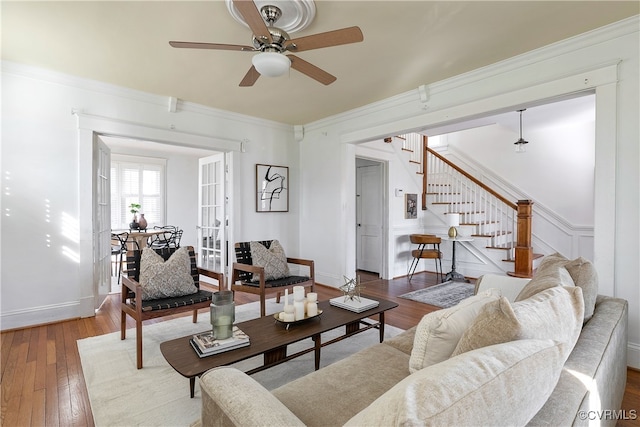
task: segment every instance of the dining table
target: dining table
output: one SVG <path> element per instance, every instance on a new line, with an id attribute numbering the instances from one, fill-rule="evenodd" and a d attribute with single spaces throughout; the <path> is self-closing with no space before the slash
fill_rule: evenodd
<path id="1" fill-rule="evenodd" d="M 167 233 L 167 230 L 161 229 L 155 229 L 133 230 L 123 229 L 121 230 L 112 230 L 112 234 L 113 233 L 117 234 L 126 232 L 130 234 L 129 235 L 127 241 L 130 242 L 134 242 L 137 244 L 137 248 L 142 249 L 147 246 L 148 238 L 154 235 L 162 234 Z M 132 245 L 128 245 L 128 249 L 137 249 Z"/>

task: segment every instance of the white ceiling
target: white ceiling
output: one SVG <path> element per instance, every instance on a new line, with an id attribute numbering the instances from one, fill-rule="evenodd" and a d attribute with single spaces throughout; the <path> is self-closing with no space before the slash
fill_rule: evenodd
<path id="1" fill-rule="evenodd" d="M 338 77 L 335 83 L 326 87 L 292 69 L 289 76 L 274 78 L 261 77 L 253 87 L 240 88 L 238 84 L 250 66 L 252 52 L 175 49 L 168 45 L 168 40 L 251 44 L 251 32 L 231 16 L 224 1 L 42 1 L 1 1 L 2 59 L 49 69 L 221 109 L 291 124 L 304 124 L 380 100 L 493 63 L 640 13 L 640 1 L 368 1 L 316 1 L 316 17 L 309 27 L 293 36 L 298 37 L 356 25 L 363 30 L 364 42 L 303 52 L 298 56 Z"/>

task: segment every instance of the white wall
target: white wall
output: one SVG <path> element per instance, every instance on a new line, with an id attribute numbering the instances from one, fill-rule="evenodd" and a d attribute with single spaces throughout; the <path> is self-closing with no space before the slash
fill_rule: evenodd
<path id="1" fill-rule="evenodd" d="M 301 205 L 301 250 L 316 259 L 317 275 L 325 283 L 338 286 L 342 275 L 352 275 L 356 264 L 350 261 L 354 246 L 353 203 L 350 198 L 354 192 L 351 180 L 354 151 L 351 145 L 461 120 L 494 111 L 513 111 L 526 105 L 580 91 L 596 91 L 596 136 L 595 263 L 601 276 L 600 289 L 602 293 L 626 299 L 630 304 L 629 363 L 640 368 L 640 297 L 638 256 L 640 252 L 638 219 L 640 215 L 638 186 L 640 165 L 638 118 L 640 114 L 638 98 L 639 53 L 638 16 L 617 24 L 445 81 L 424 87 L 422 93 L 428 94 L 426 102 L 422 102 L 417 90 L 337 116 L 306 125 L 301 150 L 302 189 L 304 194 L 320 196 Z M 337 232 L 341 240 L 337 246 L 331 235 Z"/>
<path id="2" fill-rule="evenodd" d="M 446 140 L 449 145 L 492 172 L 499 177 L 507 178 L 511 184 L 532 199 L 550 208 L 567 222 L 576 226 L 593 226 L 595 147 L 595 122 L 572 124 L 530 131 L 524 135 L 529 142 L 526 153 L 516 153 L 512 144 L 520 135 L 500 125 L 495 125 L 453 133 L 446 136 Z"/>
<path id="3" fill-rule="evenodd" d="M 87 145 L 87 129 L 94 122 L 117 129 L 130 129 L 154 141 L 184 145 L 207 140 L 208 144 L 194 147 L 214 150 L 239 146 L 245 141 L 246 152 L 235 151 L 232 172 L 237 179 L 238 196 L 233 204 L 239 206 L 233 234 L 242 239 L 269 237 L 281 239 L 286 248 L 296 253 L 298 239 L 298 187 L 292 186 L 290 213 L 257 215 L 253 201 L 255 163 L 273 163 L 290 167 L 291 180 L 297 179 L 298 153 L 291 126 L 276 123 L 179 102 L 176 114 L 168 111 L 168 98 L 150 95 L 17 64 L 2 62 L 2 188 L 0 228 L 1 241 L 0 310 L 3 330 L 93 314 L 94 288 L 91 274 L 93 267 L 90 169 L 91 136 Z M 172 202 L 167 219 L 186 223 L 193 220 L 193 212 L 184 212 L 176 207 L 181 204 L 195 204 L 197 199 L 192 186 L 184 190 L 178 181 L 171 180 L 169 186 Z M 197 177 L 197 166 L 189 159 L 176 159 L 168 164 L 168 169 L 187 170 L 190 176 Z M 80 111 L 80 119 L 71 112 Z"/>

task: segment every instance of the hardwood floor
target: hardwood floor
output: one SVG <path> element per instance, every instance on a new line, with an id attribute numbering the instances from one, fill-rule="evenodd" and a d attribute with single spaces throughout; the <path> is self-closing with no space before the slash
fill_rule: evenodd
<path id="1" fill-rule="evenodd" d="M 79 319 L 0 333 L 1 367 L 1 414 L 0 425 L 5 426 L 93 426 L 94 424 L 76 343 L 78 339 L 119 331 L 119 294 L 111 294 L 93 318 Z M 388 324 L 404 329 L 414 326 L 427 312 L 435 311 L 437 307 L 399 298 L 401 294 L 438 283 L 435 274 L 427 273 L 416 274 L 410 284 L 405 277 L 387 281 L 365 272 L 360 272 L 361 282 L 365 288 L 363 293 L 392 300 L 398 303 L 399 307 L 386 313 L 386 320 Z M 640 412 L 640 371 L 630 369 L 622 408 L 629 414 Z M 337 289 L 319 285 L 317 289 L 320 299 L 326 299 L 342 294 Z M 257 296 L 243 293 L 236 293 L 236 304 L 242 304 L 258 300 Z M 640 417 L 635 420 L 623 420 L 618 422 L 618 427 L 640 426 Z M 145 324 L 163 321 L 180 316 L 149 320 Z M 134 328 L 134 324 L 129 317 L 128 328 Z"/>

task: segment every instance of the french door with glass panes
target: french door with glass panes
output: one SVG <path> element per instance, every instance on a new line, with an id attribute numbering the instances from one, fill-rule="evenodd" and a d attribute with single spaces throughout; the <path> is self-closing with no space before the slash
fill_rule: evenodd
<path id="1" fill-rule="evenodd" d="M 200 267 L 224 273 L 227 278 L 226 263 L 226 210 L 225 183 L 226 179 L 225 166 L 225 153 L 218 154 L 199 159 L 199 206 L 198 229 L 198 263 Z"/>

